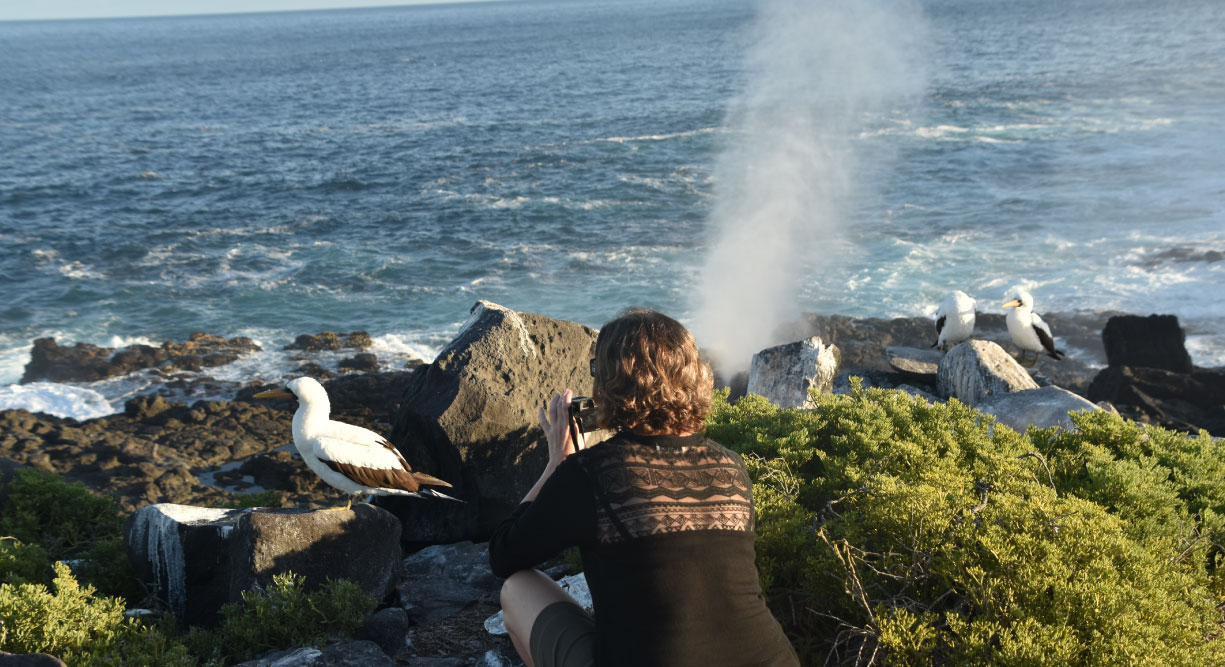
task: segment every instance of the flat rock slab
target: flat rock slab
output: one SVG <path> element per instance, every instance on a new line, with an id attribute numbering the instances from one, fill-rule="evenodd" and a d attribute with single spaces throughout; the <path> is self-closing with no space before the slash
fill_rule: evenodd
<path id="1" fill-rule="evenodd" d="M 938 350 L 899 346 L 888 346 L 886 350 L 886 356 L 891 367 L 902 373 L 930 378 L 934 382 L 939 369 L 939 365 L 946 353 Z"/>
<path id="2" fill-rule="evenodd" d="M 495 604 L 502 583 L 492 572 L 488 563 L 488 545 L 483 543 L 463 542 L 454 544 L 430 546 L 402 560 L 404 575 L 398 588 L 401 600 L 410 618 L 419 625 L 430 625 L 460 611 L 476 600 L 485 600 Z"/>
<path id="3" fill-rule="evenodd" d="M 981 411 L 995 415 L 998 422 L 1006 425 L 1022 433 L 1030 426 L 1041 428 L 1056 426 L 1064 430 L 1074 430 L 1075 426 L 1068 414 L 1074 411 L 1098 411 L 1100 407 L 1080 396 L 1061 388 L 1053 386 L 1048 386 L 1013 393 L 990 396 L 979 403 L 976 407 Z"/>
<path id="4" fill-rule="evenodd" d="M 309 647 L 283 650 L 270 653 L 254 660 L 239 663 L 236 667 L 394 667 L 395 661 L 387 655 L 373 642 L 360 640 L 332 644 L 319 649 Z"/>

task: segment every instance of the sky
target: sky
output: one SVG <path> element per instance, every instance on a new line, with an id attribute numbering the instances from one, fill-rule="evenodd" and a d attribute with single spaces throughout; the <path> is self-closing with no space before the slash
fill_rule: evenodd
<path id="1" fill-rule="evenodd" d="M 38 0 L 33 2 L 13 0 L 2 0 L 0 4 L 0 21 L 11 20 L 123 17 L 256 12 L 342 8 L 435 3 L 478 0 Z"/>

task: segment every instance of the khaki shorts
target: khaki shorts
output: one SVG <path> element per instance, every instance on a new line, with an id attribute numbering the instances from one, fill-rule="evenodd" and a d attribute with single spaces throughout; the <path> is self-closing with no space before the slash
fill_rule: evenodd
<path id="1" fill-rule="evenodd" d="M 595 665 L 596 632 L 594 618 L 582 608 L 569 602 L 559 601 L 548 606 L 540 612 L 531 629 L 529 648 L 534 664 L 538 667 L 591 667 Z"/>

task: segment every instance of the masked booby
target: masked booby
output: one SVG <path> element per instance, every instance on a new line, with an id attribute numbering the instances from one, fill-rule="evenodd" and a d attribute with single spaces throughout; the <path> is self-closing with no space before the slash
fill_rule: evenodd
<path id="1" fill-rule="evenodd" d="M 330 420 L 330 403 L 325 388 L 313 378 L 303 377 L 290 381 L 284 388 L 255 394 L 255 398 L 297 398 L 299 404 L 292 421 L 293 442 L 305 464 L 326 483 L 346 493 L 350 497 L 346 508 L 350 507 L 354 496 L 361 494 L 437 497 L 456 500 L 452 497 L 421 486 L 428 485 L 451 487 L 450 483 L 427 474 L 413 471 L 398 450 L 379 434 L 361 427 Z"/>
<path id="2" fill-rule="evenodd" d="M 956 290 L 949 293 L 939 307 L 935 315 L 935 327 L 938 340 L 931 347 L 946 350 L 969 338 L 973 333 L 976 317 L 976 301 L 960 290 Z"/>
<path id="3" fill-rule="evenodd" d="M 1065 353 L 1055 348 L 1053 337 L 1049 326 L 1038 314 L 1033 312 L 1033 297 L 1028 291 L 1015 287 L 1009 294 L 1014 297 L 1001 306 L 1005 308 L 1011 308 L 1006 317 L 1007 328 L 1013 341 L 1021 350 L 1020 363 L 1027 366 L 1035 365 L 1041 353 L 1045 352 L 1054 359 L 1061 360 Z M 1034 352 L 1033 361 L 1026 361 L 1029 352 Z"/>

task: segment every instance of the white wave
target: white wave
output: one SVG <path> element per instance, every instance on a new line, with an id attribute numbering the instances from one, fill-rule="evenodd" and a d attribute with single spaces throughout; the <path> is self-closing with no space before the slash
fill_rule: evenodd
<path id="1" fill-rule="evenodd" d="M 377 355 L 381 361 L 385 359 L 393 359 L 405 362 L 414 359 L 418 359 L 430 362 L 435 359 L 441 348 L 435 345 L 424 343 L 419 336 L 404 334 L 384 334 L 372 337 L 373 345 L 369 351 Z"/>
<path id="2" fill-rule="evenodd" d="M 23 409 L 32 412 L 40 412 L 63 418 L 71 418 L 81 421 L 106 416 L 117 412 L 101 393 L 82 386 L 44 382 L 36 382 L 23 385 L 8 385 L 0 387 L 0 410 Z"/>
<path id="3" fill-rule="evenodd" d="M 960 135 L 971 131 L 967 128 L 949 125 L 939 125 L 932 127 L 921 127 L 913 131 L 915 135 L 924 138 L 940 138 L 951 135 Z"/>
<path id="4" fill-rule="evenodd" d="M 621 136 L 592 139 L 592 142 L 627 143 L 632 142 L 659 141 L 680 138 L 684 138 L 716 132 L 722 129 L 717 126 L 670 133 L 643 135 L 629 137 Z"/>

